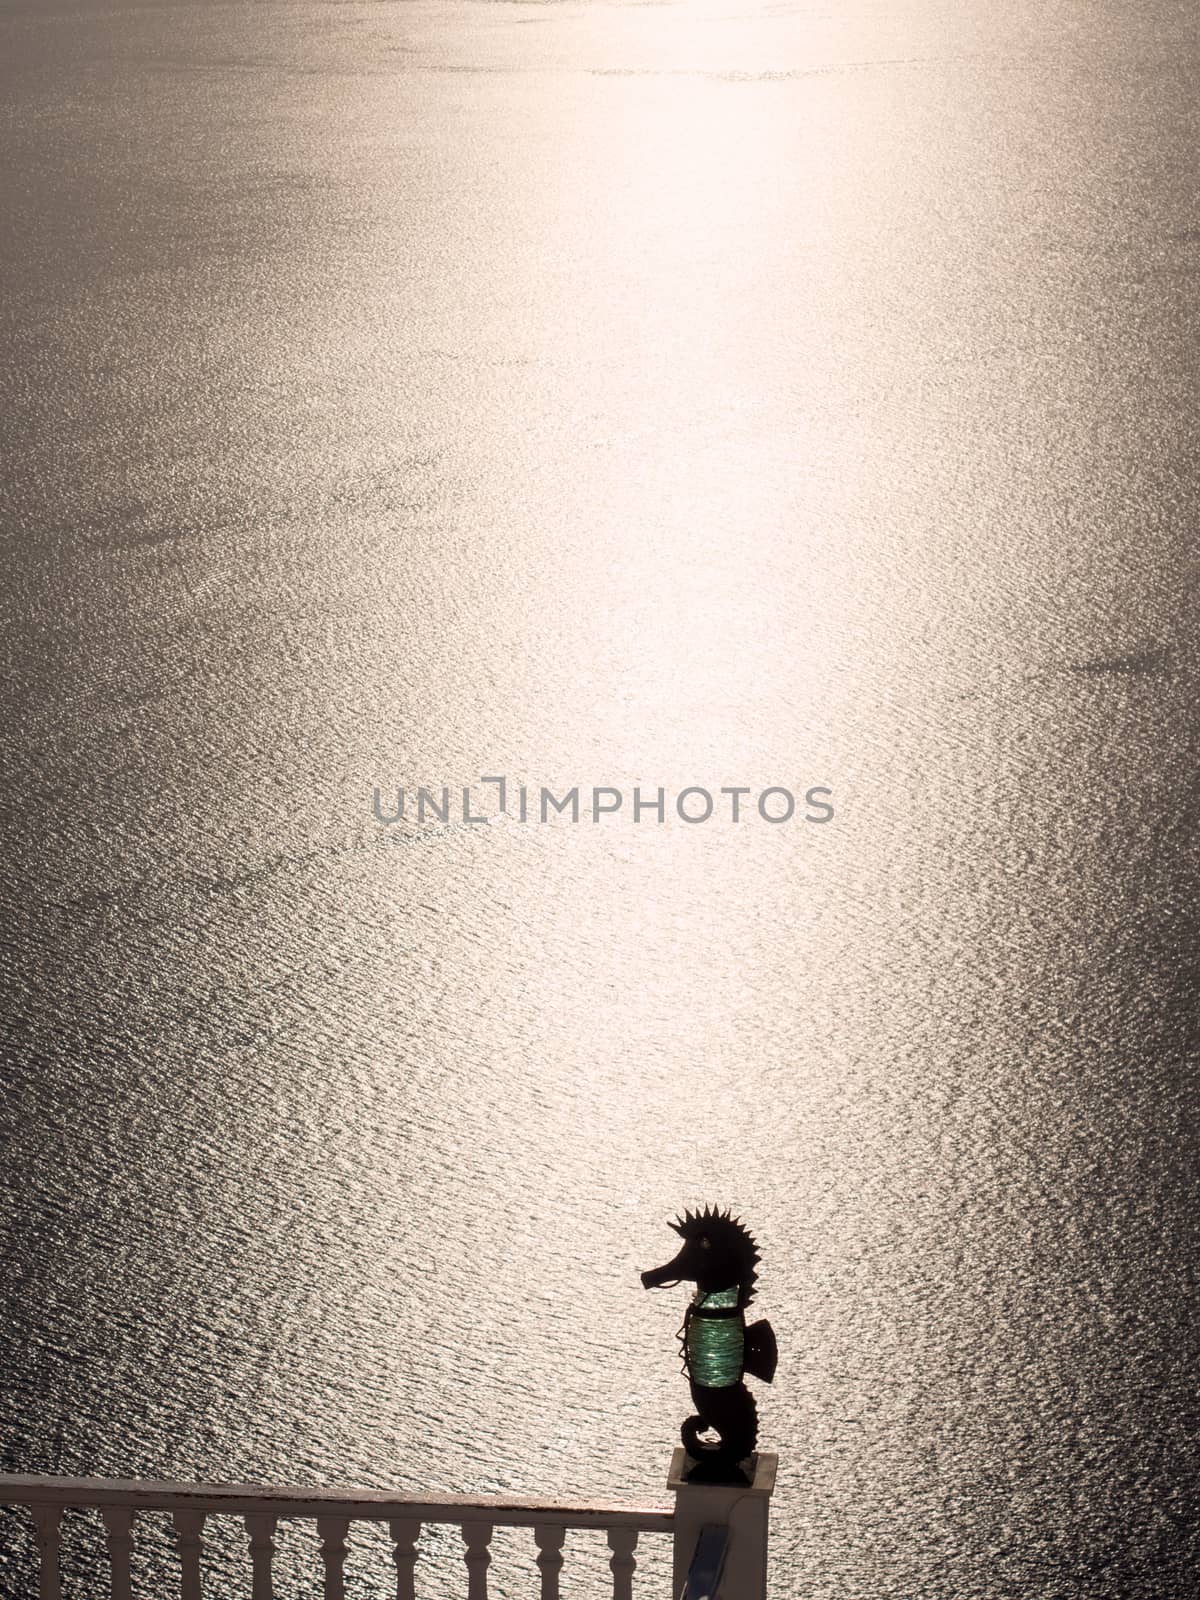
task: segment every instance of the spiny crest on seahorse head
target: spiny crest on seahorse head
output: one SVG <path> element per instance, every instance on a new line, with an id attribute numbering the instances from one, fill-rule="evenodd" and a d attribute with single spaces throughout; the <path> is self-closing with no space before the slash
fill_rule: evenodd
<path id="1" fill-rule="evenodd" d="M 721 1211 L 712 1206 L 708 1206 L 701 1212 L 685 1211 L 684 1216 L 668 1225 L 686 1241 L 706 1236 L 711 1240 L 713 1248 L 728 1254 L 736 1261 L 738 1282 L 744 1286 L 743 1303 L 748 1303 L 753 1294 L 753 1285 L 757 1276 L 755 1268 L 761 1257 L 755 1240 L 738 1218 L 733 1217 L 728 1209 Z"/>

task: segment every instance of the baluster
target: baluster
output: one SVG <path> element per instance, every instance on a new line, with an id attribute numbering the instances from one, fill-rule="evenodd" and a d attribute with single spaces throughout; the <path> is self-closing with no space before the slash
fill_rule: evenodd
<path id="1" fill-rule="evenodd" d="M 133 1544 L 132 1529 L 134 1514 L 132 1507 L 115 1505 L 102 1508 L 102 1515 L 106 1533 L 106 1542 L 110 1571 L 110 1584 L 111 1600 L 131 1600 L 131 1556 Z"/>
<path id="2" fill-rule="evenodd" d="M 633 1574 L 636 1567 L 635 1551 L 638 1540 L 638 1532 L 636 1528 L 618 1527 L 607 1530 L 608 1545 L 612 1553 L 609 1564 L 613 1577 L 613 1600 L 631 1600 Z"/>
<path id="3" fill-rule="evenodd" d="M 245 1527 L 249 1538 L 249 1546 L 252 1568 L 252 1600 L 272 1600 L 273 1589 L 272 1576 L 272 1561 L 275 1550 L 274 1535 L 277 1523 L 277 1517 L 266 1513 L 247 1513 L 244 1518 Z"/>
<path id="4" fill-rule="evenodd" d="M 539 1524 L 534 1527 L 534 1535 L 538 1550 L 537 1563 L 541 1573 L 541 1600 L 559 1600 L 559 1576 L 563 1563 L 562 1551 L 566 1530 L 562 1525 Z"/>
<path id="5" fill-rule="evenodd" d="M 464 1557 L 468 1572 L 468 1600 L 487 1600 L 487 1570 L 491 1560 L 488 1548 L 493 1532 L 492 1524 L 481 1522 L 462 1523 L 462 1533 L 466 1547 Z"/>
<path id="6" fill-rule="evenodd" d="M 409 1519 L 391 1519 L 389 1523 L 389 1530 L 394 1546 L 393 1557 L 397 1575 L 397 1600 L 414 1600 L 414 1570 L 417 1557 L 417 1543 L 422 1523 Z"/>
<path id="7" fill-rule="evenodd" d="M 325 1568 L 324 1591 L 325 1600 L 344 1600 L 345 1591 L 343 1569 L 347 1554 L 349 1518 L 336 1516 L 322 1516 L 317 1518 L 317 1527 L 322 1542 L 321 1553 Z"/>
<path id="8" fill-rule="evenodd" d="M 173 1513 L 173 1522 L 176 1536 L 176 1543 L 181 1565 L 181 1600 L 202 1600 L 202 1586 L 200 1562 L 201 1554 L 201 1535 L 206 1513 L 179 1509 Z"/>
<path id="9" fill-rule="evenodd" d="M 60 1600 L 61 1593 L 60 1578 L 60 1559 L 61 1537 L 60 1526 L 63 1507 L 47 1505 L 36 1505 L 31 1508 L 35 1524 L 40 1566 L 39 1591 L 40 1600 Z"/>

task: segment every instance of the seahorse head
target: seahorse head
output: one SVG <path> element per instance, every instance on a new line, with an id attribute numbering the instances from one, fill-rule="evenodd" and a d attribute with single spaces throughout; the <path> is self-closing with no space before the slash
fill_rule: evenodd
<path id="1" fill-rule="evenodd" d="M 705 1291 L 713 1291 L 737 1285 L 741 1289 L 740 1304 L 747 1305 L 752 1296 L 759 1253 L 754 1239 L 738 1218 L 710 1206 L 699 1212 L 686 1211 L 683 1217 L 669 1224 L 683 1240 L 682 1248 L 670 1262 L 641 1275 L 643 1284 L 648 1289 L 692 1281 Z"/>

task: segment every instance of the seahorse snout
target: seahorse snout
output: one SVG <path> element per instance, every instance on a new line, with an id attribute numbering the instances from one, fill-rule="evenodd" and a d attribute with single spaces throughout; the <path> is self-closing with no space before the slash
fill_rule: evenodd
<path id="1" fill-rule="evenodd" d="M 662 1286 L 669 1282 L 678 1281 L 679 1277 L 678 1258 L 676 1258 L 660 1267 L 641 1273 L 641 1280 L 644 1288 L 650 1289 Z"/>

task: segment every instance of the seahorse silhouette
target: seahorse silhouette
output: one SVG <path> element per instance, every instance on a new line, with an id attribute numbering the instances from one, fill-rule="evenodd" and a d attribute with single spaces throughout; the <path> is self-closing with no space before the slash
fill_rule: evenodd
<path id="1" fill-rule="evenodd" d="M 744 1311 L 753 1297 L 759 1253 L 753 1238 L 739 1220 L 710 1206 L 700 1213 L 689 1212 L 669 1225 L 685 1240 L 683 1246 L 671 1262 L 640 1275 L 647 1290 L 693 1280 L 697 1286 L 679 1334 L 684 1368 L 697 1414 L 687 1418 L 680 1429 L 684 1447 L 698 1465 L 687 1476 L 715 1481 L 749 1481 L 738 1465 L 753 1452 L 757 1441 L 757 1411 L 754 1398 L 742 1380 L 745 1372 L 770 1384 L 776 1370 L 777 1348 L 773 1330 L 764 1319 L 746 1327 Z M 718 1443 L 705 1443 L 699 1435 L 709 1428 L 719 1435 Z"/>

